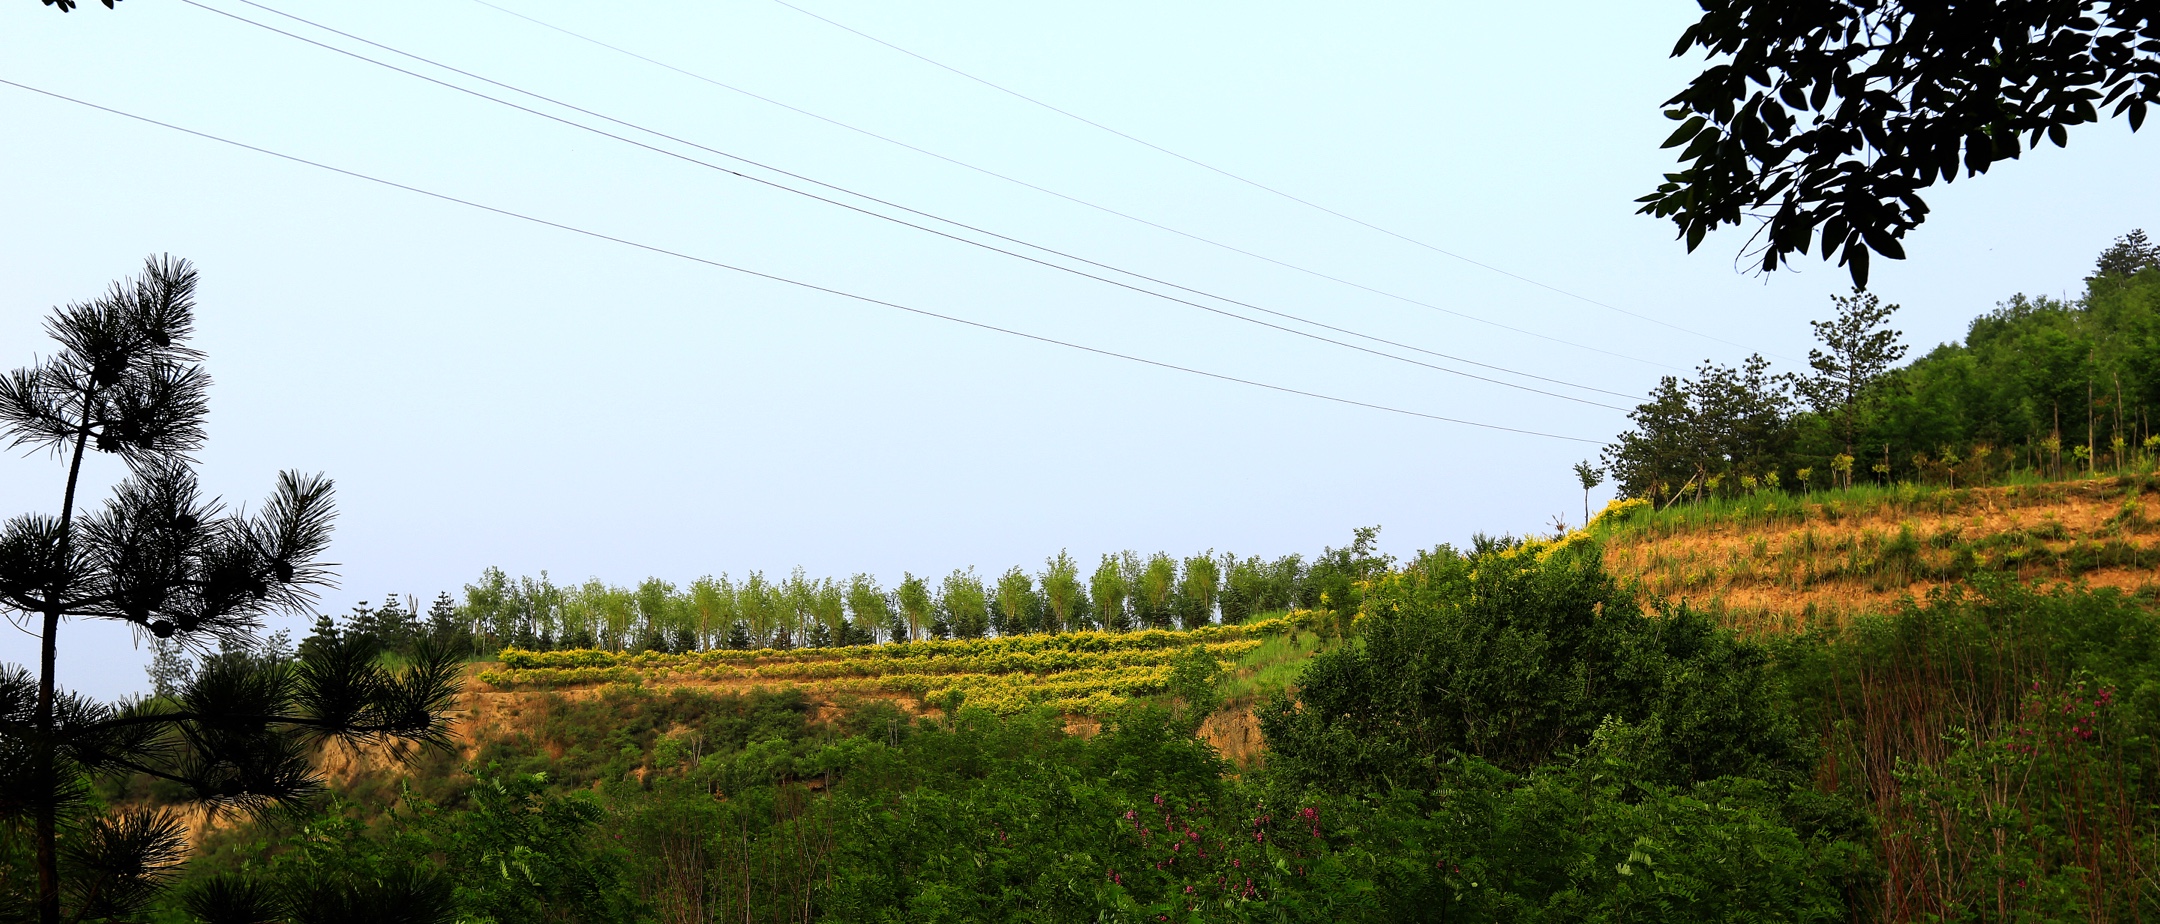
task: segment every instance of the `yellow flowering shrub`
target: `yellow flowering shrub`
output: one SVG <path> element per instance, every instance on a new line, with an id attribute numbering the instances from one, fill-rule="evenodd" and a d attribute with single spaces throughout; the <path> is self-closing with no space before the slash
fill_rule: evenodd
<path id="1" fill-rule="evenodd" d="M 1231 663 L 1260 645 L 1264 637 L 1293 630 L 1293 619 L 1275 618 L 1247 624 L 1208 626 L 1188 631 L 1151 630 L 1125 633 L 1087 632 L 814 649 L 632 654 L 589 650 L 537 651 L 503 650 L 500 669 L 482 670 L 477 679 L 498 687 L 561 687 L 623 682 L 768 683 L 806 686 L 828 694 L 906 695 L 930 702 L 957 690 L 972 705 L 1001 712 L 1047 707 L 1069 714 L 1103 714 L 1129 698 L 1162 694 L 1174 662 L 1197 646 L 1220 663 Z"/>

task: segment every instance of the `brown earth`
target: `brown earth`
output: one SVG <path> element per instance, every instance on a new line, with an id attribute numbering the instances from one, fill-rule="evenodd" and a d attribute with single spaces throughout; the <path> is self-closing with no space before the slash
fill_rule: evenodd
<path id="1" fill-rule="evenodd" d="M 1841 511 L 1833 505 L 1810 505 L 1804 517 L 1782 517 L 1770 523 L 1731 522 L 1707 526 L 1623 528 L 1605 542 L 1605 564 L 1618 575 L 1636 580 L 1652 596 L 1721 610 L 1741 629 L 1794 630 L 1811 621 L 1841 621 L 1859 612 L 1884 610 L 1961 581 L 1957 561 L 1961 548 L 1985 565 L 2033 582 L 2076 582 L 2134 592 L 2160 587 L 2160 546 L 2154 521 L 2146 516 L 2140 482 L 2128 479 L 2099 480 L 1944 492 L 1915 505 Z M 1919 545 L 1917 554 L 1901 560 L 1891 550 L 1903 535 Z M 2082 548 L 2090 562 L 2073 563 Z M 2004 550 L 2024 550 L 2006 560 Z"/>

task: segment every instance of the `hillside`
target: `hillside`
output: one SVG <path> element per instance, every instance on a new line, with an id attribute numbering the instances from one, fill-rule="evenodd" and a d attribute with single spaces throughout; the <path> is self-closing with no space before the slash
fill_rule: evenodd
<path id="1" fill-rule="evenodd" d="M 496 892 L 465 899 L 523 921 L 560 907 L 590 921 L 1088 920 L 1087 908 L 1124 908 L 1109 919 L 1156 920 L 1174 910 L 1240 911 L 1191 920 L 1585 920 L 1582 908 L 1677 907 L 1659 920 L 1743 920 L 1769 899 L 1809 911 L 1768 920 L 1971 920 L 1973 908 L 2043 908 L 2031 920 L 2125 919 L 2156 904 L 2138 876 L 2160 862 L 2150 824 L 2149 746 L 2160 731 L 2160 638 L 2149 601 L 2075 586 L 2145 589 L 2152 554 L 2142 475 L 1968 489 L 1903 487 L 1717 500 L 1665 510 L 1621 502 L 1577 534 L 1434 549 L 1355 582 L 1343 611 L 1288 611 L 1182 631 L 1076 631 L 848 646 L 627 652 L 506 649 L 469 667 L 450 750 L 329 752 L 334 797 L 302 826 L 237 818 L 196 829 L 198 878 L 259 868 L 298 883 L 331 868 L 348 877 L 418 857 Z M 113 803 L 169 805 L 179 793 L 139 775 L 103 793 Z M 2067 588 L 2005 582 L 1984 601 L 1932 591 L 2001 575 Z M 1300 709 L 1256 710 L 1270 693 L 1295 687 Z M 504 855 L 559 872 L 510 879 Z M 1645 606 L 1673 588 L 1700 608 Z M 1504 913 L 1557 895 L 1549 915 Z"/>
<path id="2" fill-rule="evenodd" d="M 1655 511 L 1643 502 L 1614 502 L 1581 534 L 1600 542 L 1608 569 L 1655 599 L 1692 604 L 1745 631 L 1785 633 L 1895 608 L 1991 573 L 2044 583 L 2075 582 L 2149 596 L 2160 591 L 2160 519 L 2144 500 L 2160 483 L 2151 475 L 1961 488 L 1908 485 L 1718 500 Z M 1173 670 L 1199 653 L 1213 669 L 1222 707 L 1201 726 L 1200 735 L 1235 764 L 1250 767 L 1263 749 L 1252 706 L 1292 685 L 1307 659 L 1325 645 L 1302 611 L 1189 631 L 1083 632 L 829 648 L 717 650 L 684 653 L 508 650 L 475 666 L 459 703 L 461 756 L 470 760 L 510 738 L 539 734 L 539 724 L 568 704 L 624 688 L 663 698 L 681 691 L 707 696 L 798 695 L 810 722 L 838 722 L 862 710 L 906 716 L 942 716 L 958 703 L 1007 715 L 1044 706 L 1063 716 L 1067 729 L 1088 734 L 1125 702 L 1171 702 Z M 566 744 L 540 741 L 538 746 L 558 753 Z"/>
<path id="3" fill-rule="evenodd" d="M 458 703 L 458 734 L 464 759 L 475 759 L 494 743 L 537 732 L 537 723 L 568 701 L 597 698 L 617 689 L 664 697 L 680 692 L 709 697 L 798 695 L 812 722 L 840 721 L 865 710 L 902 716 L 945 715 L 961 704 L 1007 715 L 1044 707 L 1064 716 L 1068 729 L 1087 732 L 1128 701 L 1170 702 L 1176 694 L 1179 669 L 1214 685 L 1225 707 L 1202 728 L 1202 734 L 1232 761 L 1247 763 L 1260 749 L 1249 706 L 1267 693 L 1284 689 L 1321 641 L 1293 616 L 1271 615 L 1244 624 L 1210 626 L 1188 631 L 1082 632 L 834 648 L 723 650 L 684 653 L 505 650 L 495 661 L 476 663 Z M 372 769 L 381 762 L 363 759 L 356 766 Z"/>
<path id="4" fill-rule="evenodd" d="M 1734 627 L 1752 631 L 1790 631 L 1818 621 L 1838 623 L 1860 612 L 1893 610 L 1904 597 L 1916 600 L 1990 572 L 2043 583 L 2072 582 L 2148 595 L 2160 590 L 2160 526 L 2146 500 L 2160 482 L 2147 473 L 2077 480 L 1966 488 L 1916 486 L 1866 487 L 1808 495 L 1768 494 L 1652 510 L 1641 501 L 1613 504 L 1587 531 L 1603 544 L 1606 564 L 1619 577 L 1636 580 L 1648 595 L 1717 610 Z"/>

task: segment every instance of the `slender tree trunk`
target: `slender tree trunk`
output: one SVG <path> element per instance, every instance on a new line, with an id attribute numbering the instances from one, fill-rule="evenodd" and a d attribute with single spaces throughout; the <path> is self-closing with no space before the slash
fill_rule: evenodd
<path id="1" fill-rule="evenodd" d="M 56 637 L 63 602 L 60 587 L 48 587 L 43 617 L 41 640 L 40 685 L 35 719 L 38 737 L 33 752 L 33 779 L 36 786 L 35 833 L 39 887 L 37 916 L 41 924 L 60 924 L 60 888 L 57 867 L 57 805 L 51 795 L 57 790 L 56 746 L 54 740 L 56 685 Z M 84 396 L 83 420 L 77 432 L 65 488 L 60 522 L 59 561 L 66 562 L 71 554 L 72 514 L 89 427 L 90 396 Z"/>
<path id="2" fill-rule="evenodd" d="M 2119 373 L 2111 373 L 2115 390 L 2115 401 L 2112 409 L 2114 421 L 2114 432 L 2110 442 L 2112 448 L 2114 441 L 2123 437 L 2123 422 L 2122 418 L 2123 404 Z M 2118 452 L 2113 460 L 2114 465 L 2119 472 L 2122 468 L 2125 461 L 2121 458 L 2122 452 Z M 2123 448 L 2127 450 L 2127 440 Z"/>

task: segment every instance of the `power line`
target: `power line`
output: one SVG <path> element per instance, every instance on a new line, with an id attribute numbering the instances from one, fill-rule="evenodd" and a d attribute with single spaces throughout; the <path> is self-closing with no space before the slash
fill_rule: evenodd
<path id="1" fill-rule="evenodd" d="M 1678 367 L 1518 327 L 1354 281 L 1212 239 L 1005 174 L 805 109 L 595 38 L 485 0 L 471 0 L 477 4 L 579 40 L 773 106 L 931 158 L 1096 211 L 1320 279 L 1511 332 L 1591 352 L 1666 369 Z"/>
<path id="2" fill-rule="evenodd" d="M 1695 336 L 1744 349 L 1744 345 L 1612 305 L 1463 255 L 1328 207 L 1186 155 L 977 76 L 803 8 L 785 0 L 772 1 L 801 14 L 1012 97 L 1256 189 L 1462 262 L 1595 306 Z"/>
<path id="3" fill-rule="evenodd" d="M 254 145 L 1 78 L 1 84 L 158 127 L 384 186 L 599 240 L 843 298 L 1006 335 L 1212 379 L 1373 410 L 1484 429 L 1604 446 L 1605 442 L 1447 417 L 1258 381 L 1089 346 L 871 297 L 668 249 L 442 193 Z"/>
<path id="4" fill-rule="evenodd" d="M 1436 371 L 1564 400 L 1623 412 L 1626 408 L 1444 367 L 1283 326 L 1012 251 L 761 178 L 482 93 L 191 0 L 181 2 L 286 37 L 526 113 L 793 194 L 1063 272 L 1273 330 Z M 247 0 L 239 0 L 247 5 L 457 74 L 612 123 L 851 196 L 1085 264 L 1340 333 L 1527 378 L 1628 398 L 1633 396 L 1470 360 L 1368 335 L 1169 282 L 993 232 L 794 173 L 482 76 Z"/>

